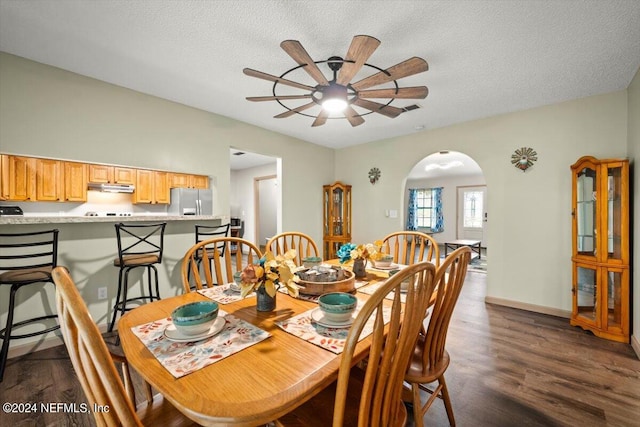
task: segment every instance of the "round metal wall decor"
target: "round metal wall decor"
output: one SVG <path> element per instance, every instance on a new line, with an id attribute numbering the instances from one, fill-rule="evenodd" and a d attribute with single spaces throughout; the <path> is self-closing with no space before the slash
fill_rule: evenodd
<path id="1" fill-rule="evenodd" d="M 381 174 L 380 170 L 376 167 L 372 168 L 371 168 L 368 174 L 369 179 L 371 184 L 375 184 L 378 180 L 380 178 Z"/>
<path id="2" fill-rule="evenodd" d="M 537 161 L 537 153 L 531 148 L 523 147 L 519 149 L 516 149 L 514 153 L 511 157 L 511 163 L 517 168 L 525 172 L 528 168 L 532 167 L 535 161 Z"/>

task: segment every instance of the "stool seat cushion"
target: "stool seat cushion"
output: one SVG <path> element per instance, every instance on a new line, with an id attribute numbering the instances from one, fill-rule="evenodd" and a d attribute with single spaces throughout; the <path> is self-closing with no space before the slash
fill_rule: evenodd
<path id="1" fill-rule="evenodd" d="M 51 266 L 42 267 L 28 268 L 17 270 L 10 270 L 0 274 L 0 283 L 13 284 L 47 281 L 52 281 L 51 275 L 53 267 Z"/>
<path id="2" fill-rule="evenodd" d="M 123 262 L 124 266 L 141 265 L 146 265 L 160 263 L 158 255 L 152 254 L 136 254 L 134 255 L 127 255 L 123 256 Z M 114 266 L 121 266 L 120 259 L 116 258 L 114 261 Z"/>

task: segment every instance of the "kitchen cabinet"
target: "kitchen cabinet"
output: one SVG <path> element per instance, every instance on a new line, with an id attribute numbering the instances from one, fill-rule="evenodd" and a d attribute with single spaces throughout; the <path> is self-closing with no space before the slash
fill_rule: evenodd
<path id="1" fill-rule="evenodd" d="M 19 156 L 9 155 L 7 157 L 9 185 L 8 192 L 8 200 L 17 201 L 31 201 L 36 199 L 36 169 L 35 158 Z"/>
<path id="2" fill-rule="evenodd" d="M 169 204 L 169 177 L 167 172 L 137 169 L 136 174 L 135 190 L 133 194 L 134 203 L 163 204 Z"/>
<path id="3" fill-rule="evenodd" d="M 73 162 L 64 162 L 64 190 L 65 200 L 73 202 L 87 202 L 87 195 L 88 173 L 89 168 L 88 164 Z"/>
<path id="4" fill-rule="evenodd" d="M 336 258 L 336 253 L 340 246 L 351 241 L 351 186 L 337 182 L 331 185 L 327 185 L 323 186 L 323 198 L 324 218 L 323 232 L 324 260 Z"/>
<path id="5" fill-rule="evenodd" d="M 629 243 L 630 238 L 629 219 L 629 161 L 625 159 L 611 159 L 601 160 L 588 156 L 580 158 L 572 167 L 572 306 L 571 325 L 578 326 L 590 331 L 595 335 L 610 340 L 628 343 L 630 338 L 630 293 L 629 286 L 630 266 Z"/>
<path id="6" fill-rule="evenodd" d="M 209 187 L 209 177 L 205 175 L 191 175 L 191 188 L 202 189 L 208 189 Z"/>
<path id="7" fill-rule="evenodd" d="M 39 158 L 35 159 L 36 169 L 36 201 L 64 201 L 64 175 L 63 162 L 58 160 L 46 159 Z"/>
<path id="8" fill-rule="evenodd" d="M 208 176 L 202 175 L 196 175 L 181 173 L 170 173 L 169 176 L 170 188 L 186 188 L 207 189 L 209 185 L 209 181 Z"/>
<path id="9" fill-rule="evenodd" d="M 127 184 L 136 184 L 136 169 L 117 166 L 90 164 L 89 167 L 89 182 L 96 183 Z"/>
<path id="10" fill-rule="evenodd" d="M 10 183 L 9 174 L 9 167 L 8 162 L 9 160 L 7 155 L 0 154 L 0 200 L 8 200 L 9 196 L 9 181 Z"/>

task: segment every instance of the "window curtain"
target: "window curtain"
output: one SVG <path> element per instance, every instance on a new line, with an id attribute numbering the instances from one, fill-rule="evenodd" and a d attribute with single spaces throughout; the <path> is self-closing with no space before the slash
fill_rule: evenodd
<path id="1" fill-rule="evenodd" d="M 417 208 L 418 206 L 417 201 L 417 197 L 418 189 L 409 189 L 409 193 L 407 215 L 406 230 L 412 231 L 416 231 L 418 227 L 417 226 Z"/>
<path id="2" fill-rule="evenodd" d="M 431 229 L 432 232 L 440 232 L 444 231 L 444 223 L 442 201 L 442 193 L 443 187 L 440 187 L 432 189 L 434 216 L 435 221 Z"/>

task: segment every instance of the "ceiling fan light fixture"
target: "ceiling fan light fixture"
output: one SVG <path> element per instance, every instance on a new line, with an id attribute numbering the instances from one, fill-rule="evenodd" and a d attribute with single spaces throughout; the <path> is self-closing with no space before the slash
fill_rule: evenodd
<path id="1" fill-rule="evenodd" d="M 333 83 L 326 87 L 323 91 L 321 104 L 323 109 L 330 113 L 340 113 L 344 111 L 348 106 L 347 97 L 347 87 Z"/>

